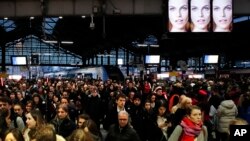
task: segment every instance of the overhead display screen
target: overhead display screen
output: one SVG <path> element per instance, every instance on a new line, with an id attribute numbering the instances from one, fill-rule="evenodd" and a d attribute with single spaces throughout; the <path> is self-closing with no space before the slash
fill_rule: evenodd
<path id="1" fill-rule="evenodd" d="M 167 26 L 168 32 L 178 33 L 179 32 L 231 32 L 232 30 L 233 9 L 232 0 L 168 0 L 168 11 L 167 9 L 168 15 L 167 13 L 168 17 L 168 22 Z"/>

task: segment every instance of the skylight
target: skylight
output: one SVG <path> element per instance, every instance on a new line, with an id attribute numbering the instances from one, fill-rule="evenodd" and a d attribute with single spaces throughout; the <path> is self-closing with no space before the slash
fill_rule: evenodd
<path id="1" fill-rule="evenodd" d="M 52 34 L 53 32 L 53 30 L 56 24 L 59 19 L 58 17 L 53 17 L 55 18 L 45 18 L 45 21 L 44 19 L 42 26 L 43 24 L 44 32 L 47 34 Z"/>
<path id="2" fill-rule="evenodd" d="M 15 23 L 14 22 L 14 21 L 6 19 L 0 19 L 0 26 L 2 26 L 6 32 L 9 32 L 15 29 L 16 27 Z"/>
<path id="3" fill-rule="evenodd" d="M 233 19 L 233 23 L 236 23 L 245 21 L 250 20 L 250 16 L 241 16 L 243 17 L 238 17 Z"/>

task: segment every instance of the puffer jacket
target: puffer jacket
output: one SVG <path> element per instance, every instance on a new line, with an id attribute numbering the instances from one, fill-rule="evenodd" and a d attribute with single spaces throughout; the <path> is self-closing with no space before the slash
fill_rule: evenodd
<path id="1" fill-rule="evenodd" d="M 218 108 L 217 113 L 218 118 L 218 122 L 217 126 L 218 124 L 217 130 L 222 133 L 228 133 L 229 129 L 229 124 L 231 120 L 235 119 L 238 113 L 238 110 L 235 104 L 232 100 L 225 100 L 223 101 L 222 101 Z"/>

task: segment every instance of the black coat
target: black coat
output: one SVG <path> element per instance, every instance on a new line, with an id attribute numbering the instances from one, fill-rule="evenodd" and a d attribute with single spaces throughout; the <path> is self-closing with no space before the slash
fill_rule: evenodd
<path id="1" fill-rule="evenodd" d="M 111 125 L 106 138 L 106 141 L 140 141 L 140 139 L 138 135 L 134 129 L 129 125 L 128 125 L 121 129 L 119 128 L 118 124 L 114 124 L 112 125 Z"/>
<path id="2" fill-rule="evenodd" d="M 61 135 L 65 138 L 69 136 L 76 128 L 76 124 L 71 120 L 68 118 L 65 119 L 61 121 L 57 118 L 56 118 L 52 120 L 51 123 L 52 124 L 54 125 L 55 129 L 57 134 Z"/>

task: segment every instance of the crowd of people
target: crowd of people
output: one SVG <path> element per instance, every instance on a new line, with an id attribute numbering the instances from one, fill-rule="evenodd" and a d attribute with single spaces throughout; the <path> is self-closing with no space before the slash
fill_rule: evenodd
<path id="1" fill-rule="evenodd" d="M 162 141 L 225 141 L 229 140 L 229 129 L 232 124 L 243 125 L 250 123 L 250 79 L 245 77 L 237 79 L 228 78 L 214 79 L 186 79 L 173 82 L 169 80 L 162 81 L 151 78 L 142 80 L 136 79 L 127 79 L 124 81 L 110 80 L 104 81 L 100 79 L 96 80 L 84 79 L 49 79 L 43 78 L 35 80 L 30 80 L 22 79 L 18 81 L 12 80 L 5 80 L 4 84 L 0 89 L 0 140 L 10 141 L 14 139 L 20 141 L 38 141 L 42 140 L 59 141 Z M 100 130 L 104 130 L 108 133 L 104 136 Z"/>

